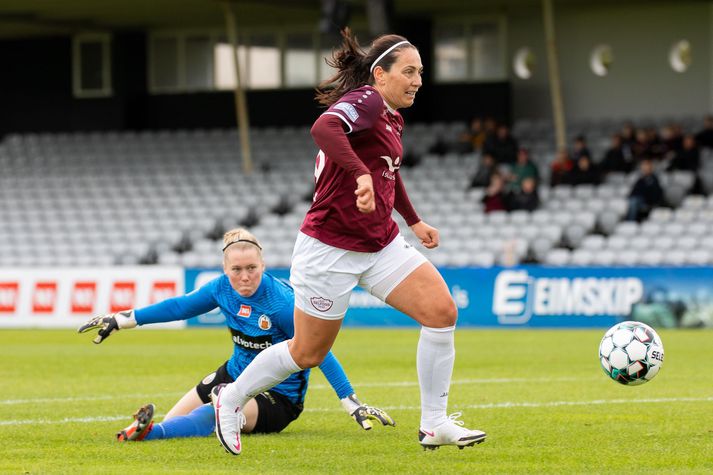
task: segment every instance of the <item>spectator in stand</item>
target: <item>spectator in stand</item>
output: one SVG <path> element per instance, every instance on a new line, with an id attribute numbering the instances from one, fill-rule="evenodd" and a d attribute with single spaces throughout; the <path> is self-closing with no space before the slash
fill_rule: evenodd
<path id="1" fill-rule="evenodd" d="M 494 173 L 491 177 L 491 181 L 481 201 L 484 205 L 484 212 L 488 213 L 496 211 L 508 211 L 508 197 L 505 191 L 505 183 L 503 177 L 498 173 Z"/>
<path id="2" fill-rule="evenodd" d="M 578 135 L 575 139 L 572 153 L 571 154 L 571 159 L 576 162 L 581 156 L 586 155 L 591 157 L 591 153 L 587 145 L 585 135 Z"/>
<path id="3" fill-rule="evenodd" d="M 611 139 L 611 144 L 600 164 L 600 170 L 603 175 L 614 172 L 630 173 L 633 169 L 634 163 L 630 148 L 624 146 L 622 138 L 619 134 L 614 134 Z"/>
<path id="4" fill-rule="evenodd" d="M 640 161 L 646 158 L 650 158 L 652 152 L 651 148 L 651 144 L 649 140 L 649 135 L 645 129 L 639 129 L 635 135 L 635 140 L 631 146 L 632 154 L 636 161 Z"/>
<path id="5" fill-rule="evenodd" d="M 700 147 L 705 148 L 713 148 L 713 116 L 707 114 L 704 119 L 704 128 L 700 131 L 696 133 L 695 137 L 697 142 Z"/>
<path id="6" fill-rule="evenodd" d="M 649 158 L 653 159 L 658 160 L 662 159 L 665 155 L 667 150 L 666 145 L 663 141 L 659 133 L 655 127 L 650 127 L 644 130 L 646 130 L 647 141 L 649 145 Z"/>
<path id="7" fill-rule="evenodd" d="M 671 160 L 666 170 L 681 170 L 697 172 L 700 166 L 700 152 L 694 135 L 689 134 L 684 137 L 682 150 L 675 154 Z"/>
<path id="8" fill-rule="evenodd" d="M 683 148 L 683 141 L 685 133 L 681 124 L 679 123 L 672 123 L 670 127 L 672 131 L 672 136 L 669 143 L 669 149 L 677 152 Z"/>
<path id="9" fill-rule="evenodd" d="M 487 136 L 483 121 L 481 118 L 477 117 L 471 120 L 469 128 L 460 138 L 459 145 L 462 153 L 481 152 Z"/>
<path id="10" fill-rule="evenodd" d="M 576 159 L 574 166 L 568 173 L 566 178 L 566 182 L 574 186 L 578 185 L 587 184 L 596 185 L 600 183 L 600 176 L 596 166 L 592 162 L 590 157 L 585 154 Z"/>
<path id="11" fill-rule="evenodd" d="M 551 165 L 550 182 L 550 186 L 555 186 L 566 183 L 567 173 L 573 168 L 573 164 L 566 149 L 560 149 L 555 156 L 555 158 Z"/>
<path id="12" fill-rule="evenodd" d="M 626 219 L 630 221 L 636 221 L 647 216 L 651 209 L 663 203 L 664 194 L 663 190 L 656 175 L 653 172 L 653 164 L 651 159 L 645 158 L 640 163 L 640 176 L 634 184 L 629 194 L 627 215 Z"/>
<path id="13" fill-rule="evenodd" d="M 497 129 L 495 136 L 489 137 L 485 142 L 484 147 L 484 151 L 492 154 L 498 163 L 503 164 L 511 164 L 515 163 L 519 147 L 517 141 L 510 133 L 509 127 L 505 125 L 500 125 Z"/>
<path id="14" fill-rule="evenodd" d="M 631 149 L 636 141 L 636 129 L 631 122 L 626 122 L 622 128 L 621 132 L 621 136 L 622 142 L 623 147 Z"/>
<path id="15" fill-rule="evenodd" d="M 470 183 L 469 188 L 486 187 L 491 183 L 491 178 L 494 173 L 497 173 L 497 164 L 493 156 L 489 153 L 485 153 L 482 157 L 481 161 L 475 174 L 472 178 Z"/>
<path id="16" fill-rule="evenodd" d="M 670 160 L 676 154 L 682 150 L 683 146 L 683 136 L 681 126 L 675 123 L 666 126 L 661 129 L 662 155 L 664 159 Z"/>
<path id="17" fill-rule="evenodd" d="M 540 202 L 537 190 L 537 182 L 535 178 L 530 176 L 522 180 L 520 189 L 512 193 L 508 200 L 509 208 L 511 210 L 518 210 L 535 211 L 539 206 Z"/>
<path id="18" fill-rule="evenodd" d="M 484 124 L 485 138 L 483 145 L 485 148 L 485 143 L 492 137 L 496 135 L 498 124 L 495 118 L 491 116 L 486 116 L 483 123 Z"/>
<path id="19" fill-rule="evenodd" d="M 694 174 L 694 181 L 691 187 L 686 193 L 691 194 L 706 195 L 707 193 L 704 185 L 698 172 L 701 164 L 700 157 L 700 150 L 693 134 L 689 134 L 684 137 L 682 150 L 675 154 L 669 163 L 667 170 L 672 171 L 674 170 L 689 171 Z"/>
<path id="20" fill-rule="evenodd" d="M 512 168 L 511 173 L 508 178 L 509 183 L 508 189 L 517 192 L 522 188 L 522 181 L 527 178 L 533 178 L 536 186 L 539 180 L 539 173 L 537 167 L 530 158 L 529 151 L 525 148 L 519 148 L 517 156 L 517 161 Z"/>

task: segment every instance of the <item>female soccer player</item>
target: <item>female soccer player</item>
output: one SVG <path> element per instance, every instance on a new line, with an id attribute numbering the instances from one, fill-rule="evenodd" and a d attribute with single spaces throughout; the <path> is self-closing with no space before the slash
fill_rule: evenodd
<path id="1" fill-rule="evenodd" d="M 96 317 L 79 328 L 79 333 L 99 328 L 95 343 L 100 343 L 115 331 L 140 325 L 185 319 L 205 313 L 219 306 L 226 318 L 234 346 L 233 356 L 215 371 L 204 378 L 178 401 L 160 424 L 153 424 L 154 404 L 143 406 L 134 416 L 134 422 L 116 435 L 119 440 L 143 440 L 210 435 L 214 429 L 214 413 L 209 404 L 212 390 L 220 385 L 233 382 L 261 351 L 294 336 L 293 316 L 294 294 L 290 287 L 264 271 L 262 249 L 256 237 L 244 229 L 234 229 L 224 234 L 224 274 L 187 295 L 173 298 L 142 308 Z M 309 368 L 294 373 L 268 391 L 258 393 L 245 404 L 240 416 L 245 432 L 268 433 L 279 432 L 302 413 L 309 375 Z M 365 429 L 371 429 L 371 420 L 377 420 L 386 426 L 395 424 L 385 411 L 362 404 L 357 398 L 339 362 L 330 351 L 320 366 L 348 413 Z"/>
<path id="2" fill-rule="evenodd" d="M 329 107 L 314 123 L 311 133 L 320 150 L 316 158 L 314 200 L 303 223 L 294 248 L 290 279 L 295 291 L 295 336 L 290 340 L 273 346 L 259 355 L 237 379 L 219 392 L 215 408 L 218 440 L 230 454 L 240 454 L 241 413 L 251 398 L 297 371 L 320 364 L 328 353 L 338 334 L 353 287 L 360 285 L 373 295 L 406 314 L 422 325 L 417 352 L 417 365 L 421 394 L 420 444 L 431 449 L 444 445 L 471 446 L 484 440 L 485 432 L 463 428 L 456 415 L 446 416 L 448 394 L 455 354 L 454 339 L 457 308 L 441 275 L 425 257 L 404 240 L 391 216 L 393 208 L 400 213 L 425 248 L 435 248 L 440 243 L 438 230 L 421 221 L 410 202 L 398 172 L 403 154 L 402 142 L 403 120 L 397 109 L 411 106 L 421 85 L 422 65 L 418 50 L 402 36 L 384 35 L 374 40 L 368 53 L 363 51 L 349 30 L 344 30 L 342 47 L 334 53 L 330 65 L 337 69 L 336 75 L 320 85 L 316 97 L 319 102 Z"/>

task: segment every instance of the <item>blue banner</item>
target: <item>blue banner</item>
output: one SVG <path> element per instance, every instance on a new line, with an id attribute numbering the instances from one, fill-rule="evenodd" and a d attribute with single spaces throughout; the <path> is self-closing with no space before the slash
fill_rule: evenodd
<path id="1" fill-rule="evenodd" d="M 507 268 L 440 268 L 459 309 L 459 326 L 515 327 L 608 327 L 622 320 L 638 320 L 656 327 L 696 327 L 713 326 L 713 267 L 562 267 L 523 266 Z M 414 321 L 357 287 L 351 296 L 350 307 L 344 322 L 345 326 L 417 326 Z M 221 274 L 219 269 L 187 269 L 185 284 L 187 293 Z M 189 325 L 224 325 L 224 318 L 218 310 L 187 321 Z M 288 280 L 290 269 L 270 269 L 271 275 Z"/>

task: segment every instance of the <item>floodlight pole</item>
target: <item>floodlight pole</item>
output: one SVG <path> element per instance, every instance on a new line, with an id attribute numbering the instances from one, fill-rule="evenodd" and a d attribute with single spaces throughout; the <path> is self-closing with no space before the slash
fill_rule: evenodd
<path id="1" fill-rule="evenodd" d="M 549 81 L 552 106 L 553 121 L 555 130 L 556 146 L 558 150 L 566 148 L 566 128 L 558 61 L 557 54 L 557 47 L 554 22 L 553 4 L 552 0 L 542 0 L 543 14 L 546 42 Z"/>
<path id="2" fill-rule="evenodd" d="M 246 99 L 240 72 L 241 72 L 238 50 L 236 20 L 232 2 L 225 2 L 224 5 L 228 38 L 232 49 L 235 67 L 236 85 L 234 93 L 237 121 L 237 126 L 241 148 L 243 170 L 245 174 L 251 174 L 253 169 L 249 133 L 249 119 L 247 111 Z"/>

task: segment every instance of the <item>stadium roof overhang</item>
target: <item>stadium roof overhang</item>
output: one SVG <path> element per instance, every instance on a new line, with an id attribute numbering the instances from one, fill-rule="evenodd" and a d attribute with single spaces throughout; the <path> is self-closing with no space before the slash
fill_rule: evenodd
<path id="1" fill-rule="evenodd" d="M 141 30 L 167 28 L 219 27 L 225 25 L 223 0 L 65 0 L 59 1 L 37 0 L 1 0 L 0 5 L 0 38 L 15 38 L 33 36 L 66 35 L 78 32 L 128 29 Z M 251 26 L 316 23 L 320 17 L 322 0 L 232 0 L 240 21 Z M 419 16 L 479 14 L 539 7 L 542 0 L 429 0 L 393 0 L 393 9 L 397 16 Z M 353 18 L 365 17 L 367 0 L 347 0 L 351 7 Z M 555 4 L 591 4 L 591 0 L 554 0 Z M 646 3 L 648 0 L 599 0 L 598 3 Z"/>

